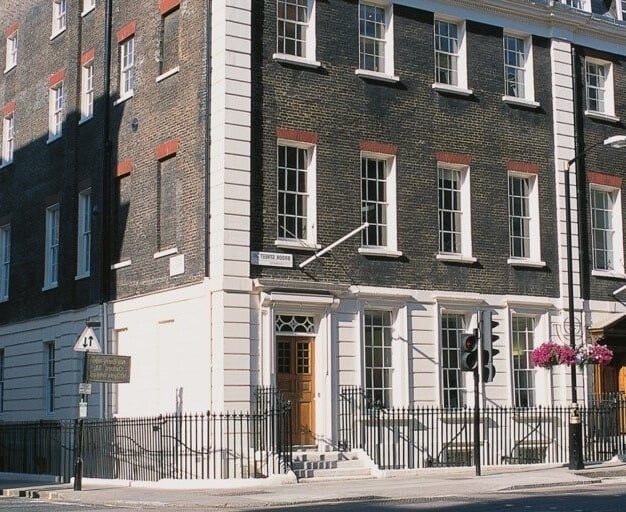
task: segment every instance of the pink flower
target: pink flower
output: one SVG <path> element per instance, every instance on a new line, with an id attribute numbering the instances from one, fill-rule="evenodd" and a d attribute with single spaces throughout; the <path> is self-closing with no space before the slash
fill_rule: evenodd
<path id="1" fill-rule="evenodd" d="M 606 345 L 592 344 L 594 345 L 583 344 L 578 347 L 576 353 L 576 362 L 581 366 L 588 364 L 598 364 L 605 365 L 610 363 L 613 357 L 613 353 Z"/>
<path id="2" fill-rule="evenodd" d="M 549 368 L 556 365 L 561 364 L 570 365 L 576 363 L 576 351 L 567 345 L 560 344 L 549 341 L 551 342 L 546 342 L 535 348 L 530 355 L 530 360 L 533 365 L 545 368 Z"/>

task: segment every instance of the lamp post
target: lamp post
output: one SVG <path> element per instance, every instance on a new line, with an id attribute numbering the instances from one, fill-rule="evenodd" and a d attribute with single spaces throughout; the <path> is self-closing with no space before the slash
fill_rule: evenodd
<path id="1" fill-rule="evenodd" d="M 572 349 L 576 349 L 576 343 L 574 309 L 573 258 L 572 254 L 573 248 L 571 218 L 570 171 L 572 165 L 592 150 L 602 145 L 617 148 L 626 147 L 626 135 L 615 135 L 591 146 L 586 150 L 577 154 L 565 163 L 564 171 L 565 197 L 566 243 L 567 277 L 568 309 L 569 335 L 569 344 Z M 577 386 L 576 363 L 571 365 L 571 403 L 569 419 L 569 470 L 584 469 L 582 449 L 582 423 L 577 401 Z"/>

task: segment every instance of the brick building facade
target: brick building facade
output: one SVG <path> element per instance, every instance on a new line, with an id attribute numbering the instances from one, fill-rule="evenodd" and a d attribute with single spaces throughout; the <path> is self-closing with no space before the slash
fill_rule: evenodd
<path id="1" fill-rule="evenodd" d="M 0 95 L 4 108 L 3 141 L 11 119 L 15 121 L 14 151 L 0 169 L 0 223 L 10 234 L 8 295 L 0 303 L 0 354 L 2 358 L 2 419 L 76 416 L 82 356 L 71 349 L 86 321 L 97 321 L 104 351 L 132 356 L 131 383 L 100 386 L 90 400 L 90 416 L 249 408 L 256 386 L 278 387 L 295 402 L 299 420 L 298 444 L 336 445 L 338 395 L 342 386 L 358 386 L 385 406 L 428 404 L 456 407 L 471 403 L 471 374 L 459 371 L 459 343 L 477 324 L 480 311 L 492 310 L 499 339 L 495 378 L 482 389 L 490 402 L 521 407 L 570 401 L 568 368 L 546 370 L 529 366 L 531 348 L 549 339 L 569 343 L 564 165 L 571 162 L 576 343 L 605 338 L 616 350 L 615 364 L 605 374 L 579 373 L 580 394 L 621 386 L 624 341 L 612 332 L 626 310 L 613 293 L 624 284 L 622 185 L 624 172 L 620 150 L 595 144 L 623 132 L 626 34 L 622 2 L 573 2 L 382 0 L 161 1 L 92 2 L 30 0 L 0 11 L 6 23 L 5 55 L 17 32 L 17 61 L 0 76 Z M 55 107 L 59 84 L 63 86 L 62 134 L 54 134 Z M 67 27 L 53 34 L 31 28 L 53 24 L 63 5 Z M 89 265 L 78 272 L 86 236 L 90 235 Z M 94 79 L 92 115 L 85 96 L 89 75 Z M 46 222 L 59 230 L 51 245 Z"/>

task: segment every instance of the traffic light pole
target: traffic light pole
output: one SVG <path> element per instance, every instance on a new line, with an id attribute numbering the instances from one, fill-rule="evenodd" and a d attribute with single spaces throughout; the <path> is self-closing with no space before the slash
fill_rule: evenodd
<path id="1" fill-rule="evenodd" d="M 479 412 L 480 399 L 479 395 L 480 383 L 479 369 L 477 368 L 473 371 L 474 387 L 474 437 L 474 461 L 476 473 L 476 476 L 481 476 L 480 438 L 480 410 Z"/>

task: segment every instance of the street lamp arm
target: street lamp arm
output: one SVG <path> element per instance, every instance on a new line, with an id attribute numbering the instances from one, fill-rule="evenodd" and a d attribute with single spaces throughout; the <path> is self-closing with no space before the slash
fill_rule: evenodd
<path id="1" fill-rule="evenodd" d="M 575 156 L 567 161 L 567 167 L 568 169 L 576 162 L 580 159 L 587 155 L 591 151 L 599 146 L 604 144 L 604 141 L 600 142 L 598 142 L 594 144 L 580 153 L 575 154 Z"/>
<path id="2" fill-rule="evenodd" d="M 607 138 L 600 142 L 595 143 L 588 148 L 581 152 L 574 155 L 575 156 L 567 161 L 567 167 L 568 169 L 578 160 L 586 155 L 594 149 L 602 145 L 608 146 L 614 148 L 622 148 L 626 147 L 626 135 L 614 135 Z"/>
<path id="3" fill-rule="evenodd" d="M 308 264 L 326 253 L 331 250 L 335 247 L 358 233 L 369 226 L 369 222 L 365 222 L 360 226 L 329 245 L 309 258 L 299 264 L 299 268 L 302 268 Z"/>

